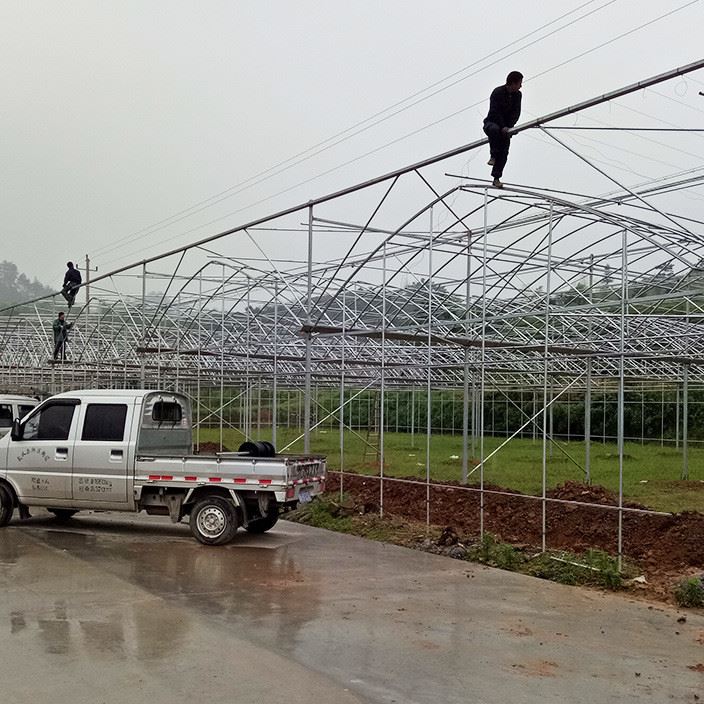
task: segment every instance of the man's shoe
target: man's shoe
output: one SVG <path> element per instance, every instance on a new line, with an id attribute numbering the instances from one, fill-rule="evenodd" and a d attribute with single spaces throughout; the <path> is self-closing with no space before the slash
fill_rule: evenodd
<path id="1" fill-rule="evenodd" d="M 492 157 L 488 160 L 487 165 L 491 166 L 495 165 L 495 161 L 496 161 L 494 157 Z"/>
<path id="2" fill-rule="evenodd" d="M 498 177 L 493 180 L 493 186 L 500 189 L 503 188 L 503 184 Z"/>

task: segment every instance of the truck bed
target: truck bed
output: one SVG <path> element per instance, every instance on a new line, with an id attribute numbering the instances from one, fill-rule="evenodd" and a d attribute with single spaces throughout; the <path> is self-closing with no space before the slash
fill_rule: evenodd
<path id="1" fill-rule="evenodd" d="M 212 455 L 166 456 L 153 456 L 141 455 L 136 458 L 135 483 L 145 485 L 152 484 L 178 486 L 190 486 L 208 484 L 222 484 L 231 487 L 250 488 L 258 490 L 283 491 L 290 487 L 320 484 L 325 480 L 326 464 L 325 457 L 317 455 L 278 455 L 272 458 L 261 458 L 238 456 L 234 452 Z"/>

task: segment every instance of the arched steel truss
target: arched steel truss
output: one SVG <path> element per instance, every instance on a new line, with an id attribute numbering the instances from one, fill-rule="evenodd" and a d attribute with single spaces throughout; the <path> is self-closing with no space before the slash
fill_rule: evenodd
<path id="1" fill-rule="evenodd" d="M 74 310 L 67 362 L 53 362 L 51 324 L 62 300 L 59 295 L 6 309 L 0 316 L 0 385 L 8 390 L 47 393 L 78 387 L 176 387 L 198 397 L 201 389 L 232 390 L 260 386 L 304 389 L 306 402 L 306 447 L 310 428 L 311 384 L 352 392 L 356 389 L 463 389 L 467 409 L 491 389 L 531 389 L 543 395 L 539 416 L 526 420 L 544 425 L 545 409 L 567 390 L 589 396 L 594 389 L 611 388 L 621 401 L 629 383 L 704 384 L 704 238 L 701 221 L 665 211 L 653 205 L 661 195 L 702 185 L 702 169 L 599 196 L 516 186 L 495 190 L 482 181 L 438 174 L 436 158 L 311 203 L 299 206 L 117 271 L 90 282 L 90 298 Z M 466 411 L 464 434 L 482 435 L 481 418 L 472 420 Z"/>

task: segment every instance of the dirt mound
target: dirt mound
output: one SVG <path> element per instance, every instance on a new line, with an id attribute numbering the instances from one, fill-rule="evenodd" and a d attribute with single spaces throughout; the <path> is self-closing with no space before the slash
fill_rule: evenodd
<path id="1" fill-rule="evenodd" d="M 618 506 L 618 494 L 607 489 L 601 486 L 587 485 L 574 481 L 568 481 L 563 484 L 548 491 L 547 496 L 551 498 L 568 501 Z M 647 509 L 644 505 L 624 501 L 623 506 L 632 508 Z"/>
<path id="2" fill-rule="evenodd" d="M 551 548 L 562 548 L 579 552 L 592 547 L 613 553 L 617 553 L 618 511 L 601 507 L 618 505 L 617 495 L 600 486 L 590 486 L 570 481 L 548 492 L 547 497 L 558 501 L 548 501 L 546 511 L 547 546 Z M 651 570 L 663 573 L 704 567 L 704 514 L 693 512 L 669 515 L 658 515 L 623 512 L 623 553 Z M 456 483 L 431 484 L 429 490 L 415 479 L 409 477 L 405 482 L 383 481 L 384 513 L 423 523 L 428 510 L 431 524 L 439 526 L 449 526 L 462 535 L 477 536 L 479 529 L 481 495 L 477 485 L 464 486 Z M 485 485 L 485 490 L 494 493 L 484 493 L 484 528 L 506 542 L 541 545 L 543 510 L 540 498 L 518 495 L 493 485 Z M 348 476 L 344 476 L 344 489 L 355 497 L 357 503 L 378 511 L 380 503 L 380 477 Z M 331 472 L 328 477 L 327 492 L 339 492 L 339 474 Z M 636 503 L 623 503 L 630 508 L 645 508 Z M 576 504 L 566 504 L 559 501 L 581 502 Z M 600 506 L 585 506 L 579 504 L 596 504 Z"/>

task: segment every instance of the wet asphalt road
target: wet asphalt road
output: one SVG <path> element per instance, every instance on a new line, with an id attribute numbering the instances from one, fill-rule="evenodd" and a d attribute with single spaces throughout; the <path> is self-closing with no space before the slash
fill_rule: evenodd
<path id="1" fill-rule="evenodd" d="M 358 702 L 413 704 L 523 702 L 695 702 L 704 690 L 704 618 L 688 612 L 686 623 L 677 623 L 678 611 L 617 596 L 565 587 L 501 571 L 284 522 L 264 537 L 239 533 L 236 542 L 224 548 L 206 548 L 193 541 L 185 525 L 174 526 L 160 519 L 112 514 L 88 514 L 63 527 L 43 515 L 0 531 L 0 690 L 4 702 L 35 704 L 202 701 L 344 704 Z"/>

